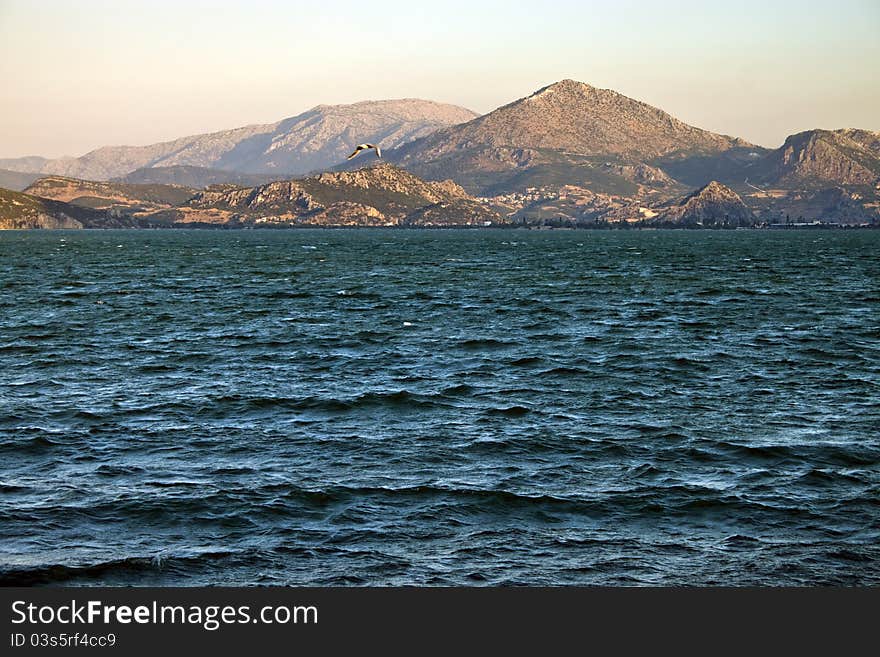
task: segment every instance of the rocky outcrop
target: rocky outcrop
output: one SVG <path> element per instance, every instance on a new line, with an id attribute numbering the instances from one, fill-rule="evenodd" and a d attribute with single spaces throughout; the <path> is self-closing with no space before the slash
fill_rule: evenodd
<path id="1" fill-rule="evenodd" d="M 431 182 L 425 181 L 407 171 L 386 163 L 382 163 L 353 171 L 327 172 L 302 182 L 310 186 L 344 190 L 349 194 L 354 190 L 411 198 L 416 204 L 422 204 L 426 201 L 433 203 L 467 198 L 467 193 L 458 185 L 450 180 Z"/>
<path id="2" fill-rule="evenodd" d="M 213 185 L 202 191 L 167 185 L 142 185 L 85 181 L 62 177 L 46 177 L 34 183 L 26 194 L 3 190 L 3 226 L 10 228 L 219 226 L 235 227 L 264 226 L 471 226 L 503 223 L 502 217 L 493 209 L 468 196 L 461 187 L 451 181 L 429 182 L 387 163 L 381 163 L 358 170 L 325 173 L 305 178 L 272 182 L 250 187 L 227 184 Z"/>

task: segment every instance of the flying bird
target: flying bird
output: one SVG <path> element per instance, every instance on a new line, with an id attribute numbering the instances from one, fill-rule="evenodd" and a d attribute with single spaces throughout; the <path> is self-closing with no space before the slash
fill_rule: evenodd
<path id="1" fill-rule="evenodd" d="M 378 158 L 381 158 L 381 152 L 378 146 L 367 143 L 357 145 L 353 153 L 346 158 L 350 160 L 363 150 L 374 149 Z"/>

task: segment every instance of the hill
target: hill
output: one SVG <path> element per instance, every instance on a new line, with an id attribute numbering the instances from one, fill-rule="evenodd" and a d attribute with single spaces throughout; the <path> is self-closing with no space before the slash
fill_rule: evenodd
<path id="1" fill-rule="evenodd" d="M 686 226 L 720 226 L 731 227 L 752 225 L 755 221 L 754 215 L 745 204 L 740 196 L 730 188 L 715 181 L 711 182 L 661 211 L 651 222 L 657 224 L 674 224 Z"/>
<path id="2" fill-rule="evenodd" d="M 118 222 L 108 217 L 106 213 L 58 201 L 36 197 L 25 193 L 0 188 L 0 229 L 75 229 L 87 227 L 100 227 L 123 226 L 127 222 Z"/>
<path id="3" fill-rule="evenodd" d="M 751 148 L 747 142 L 690 126 L 656 108 L 610 90 L 600 89 L 572 80 L 563 80 L 466 123 L 442 129 L 398 148 L 388 154 L 389 159 L 429 179 L 452 177 L 472 193 L 491 194 L 547 184 L 591 185 L 602 191 L 624 193 L 635 190 L 636 179 L 654 160 L 719 154 L 737 148 Z M 661 188 L 675 185 L 665 172 L 655 171 L 654 176 L 642 176 L 641 183 Z"/>

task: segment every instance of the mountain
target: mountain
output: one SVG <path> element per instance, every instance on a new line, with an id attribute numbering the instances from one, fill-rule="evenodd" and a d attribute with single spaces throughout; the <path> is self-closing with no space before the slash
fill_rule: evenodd
<path id="1" fill-rule="evenodd" d="M 41 174 L 30 172 L 23 172 L 0 169 L 0 188 L 18 191 L 23 190 L 35 180 L 42 176 Z"/>
<path id="2" fill-rule="evenodd" d="M 764 220 L 770 223 L 793 221 L 823 221 L 846 224 L 877 223 L 880 219 L 880 133 L 857 129 L 823 130 L 816 129 L 788 136 L 779 149 L 768 150 L 756 157 L 741 159 L 737 162 L 728 157 L 722 167 L 718 157 L 700 162 L 688 162 L 693 171 L 681 172 L 673 163 L 663 168 L 688 184 L 701 184 L 708 177 L 714 177 L 741 195 L 744 202 Z"/>
<path id="3" fill-rule="evenodd" d="M 43 168 L 53 160 L 37 156 L 27 156 L 25 157 L 0 159 L 0 168 L 12 171 L 20 172 L 41 173 Z M 61 158 L 65 160 L 70 158 Z"/>
<path id="4" fill-rule="evenodd" d="M 781 147 L 767 156 L 763 182 L 776 185 L 820 187 L 832 185 L 857 186 L 874 186 L 880 183 L 880 134 L 864 130 L 847 129 L 830 131 L 824 130 L 812 130 L 789 136 Z"/>
<path id="5" fill-rule="evenodd" d="M 232 184 L 242 186 L 254 186 L 267 183 L 277 179 L 279 175 L 265 174 L 250 174 L 211 168 L 181 165 L 164 167 L 147 167 L 136 170 L 118 178 L 112 178 L 111 182 L 145 185 L 177 185 L 192 188 L 203 188 L 218 184 Z"/>
<path id="6" fill-rule="evenodd" d="M 442 129 L 400 147 L 388 154 L 389 159 L 420 175 L 432 179 L 452 177 L 470 191 L 486 195 L 534 186 L 559 184 L 598 185 L 601 191 L 624 193 L 635 190 L 632 171 L 661 159 L 679 159 L 702 155 L 714 155 L 735 149 L 755 148 L 742 140 L 689 126 L 659 109 L 614 92 L 571 80 L 563 80 L 466 123 Z M 669 176 L 661 171 L 651 180 L 643 180 L 661 186 L 670 184 Z M 615 166 L 628 167 L 620 171 L 613 170 Z"/>
<path id="7" fill-rule="evenodd" d="M 416 99 L 368 101 L 347 105 L 320 105 L 302 114 L 267 125 L 253 125 L 226 131 L 191 136 L 147 146 L 113 146 L 100 148 L 80 157 L 51 160 L 33 157 L 0 160 L 0 167 L 16 171 L 29 171 L 95 180 L 117 178 L 145 167 L 195 166 L 249 173 L 270 173 L 283 177 L 327 168 L 344 160 L 355 144 L 367 141 L 386 149 L 391 149 L 444 127 L 472 119 L 476 114 L 462 107 Z"/>
<path id="8" fill-rule="evenodd" d="M 713 226 L 744 226 L 753 224 L 755 220 L 753 213 L 745 204 L 740 196 L 730 188 L 715 181 L 711 182 L 663 210 L 655 217 L 651 219 L 651 223 L 666 224 Z"/>
<path id="9" fill-rule="evenodd" d="M 216 186 L 198 193 L 184 205 L 163 214 L 177 224 L 276 225 L 280 226 L 301 225 L 325 226 L 476 225 L 501 222 L 501 216 L 467 195 L 462 188 L 450 181 L 428 182 L 385 162 L 355 171 L 333 172 L 296 180 L 278 181 L 254 187 Z"/>
<path id="10" fill-rule="evenodd" d="M 115 225 L 125 225 L 108 219 L 106 213 L 58 201 L 36 197 L 25 193 L 0 188 L 0 229 L 65 229 L 89 227 L 109 227 Z"/>

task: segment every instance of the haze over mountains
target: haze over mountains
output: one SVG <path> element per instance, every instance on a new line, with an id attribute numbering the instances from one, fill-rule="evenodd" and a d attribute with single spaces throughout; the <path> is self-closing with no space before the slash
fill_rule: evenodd
<path id="1" fill-rule="evenodd" d="M 322 106 L 272 125 L 246 127 L 143 147 L 107 147 L 78 158 L 0 160 L 8 179 L 21 187 L 30 181 L 29 166 L 71 177 L 115 181 L 100 203 L 93 184 L 74 180 L 37 181 L 27 189 L 31 195 L 91 208 L 142 217 L 158 208 L 143 206 L 165 185 L 182 185 L 178 198 L 163 209 L 177 207 L 177 223 L 212 209 L 227 221 L 332 225 L 334 211 L 342 224 L 414 225 L 413 212 L 420 211 L 423 225 L 554 222 L 563 225 L 591 225 L 598 221 L 641 224 L 735 226 L 803 219 L 851 223 L 880 223 L 880 133 L 860 129 L 812 130 L 789 136 L 778 149 L 765 149 L 734 137 L 689 126 L 659 109 L 612 91 L 565 79 L 481 116 L 460 107 L 418 100 L 374 101 L 338 106 Z M 304 172 L 336 170 L 334 182 L 304 204 L 302 193 L 318 184 L 287 180 Z M 425 190 L 432 181 L 447 181 L 461 192 L 456 199 L 431 200 Z M 354 143 L 379 143 L 388 168 L 368 152 L 346 162 Z M 419 202 L 401 204 L 395 193 L 420 198 Z M 363 184 L 384 190 L 381 194 L 364 196 Z M 350 177 L 346 171 L 365 169 L 364 177 Z M 200 193 L 197 189 L 220 184 L 223 189 Z M 269 195 L 273 203 L 252 201 Z"/>

